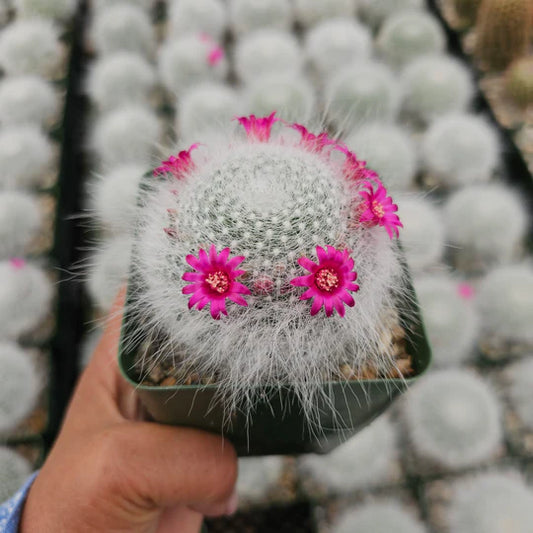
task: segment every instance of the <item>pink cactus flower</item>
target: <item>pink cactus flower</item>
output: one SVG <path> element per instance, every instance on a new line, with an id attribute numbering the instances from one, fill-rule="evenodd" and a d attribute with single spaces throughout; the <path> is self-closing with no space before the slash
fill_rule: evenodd
<path id="1" fill-rule="evenodd" d="M 360 222 L 367 223 L 370 225 L 375 225 L 384 226 L 391 239 L 394 235 L 399 236 L 399 227 L 403 227 L 399 218 L 395 213 L 398 209 L 397 205 L 392 203 L 392 198 L 387 196 L 387 192 L 384 186 L 380 182 L 376 192 L 373 183 L 366 181 L 363 186 L 369 191 L 360 191 L 359 193 L 364 199 L 364 210 L 359 218 Z"/>
<path id="2" fill-rule="evenodd" d="M 223 48 L 219 45 L 215 45 L 209 50 L 207 58 L 208 62 L 211 66 L 215 66 L 223 60 L 224 58 L 225 53 Z"/>
<path id="3" fill-rule="evenodd" d="M 236 281 L 237 277 L 244 275 L 245 270 L 235 270 L 246 257 L 238 256 L 229 259 L 230 249 L 225 247 L 218 255 L 215 246 L 211 244 L 208 254 L 204 249 L 200 249 L 197 257 L 193 255 L 187 255 L 186 261 L 197 272 L 184 272 L 182 279 L 191 283 L 182 289 L 182 294 L 191 294 L 188 305 L 191 310 L 195 305 L 198 310 L 203 309 L 209 302 L 211 315 L 215 319 L 219 319 L 221 314 L 227 315 L 226 304 L 226 298 L 243 307 L 248 305 L 242 295 L 252 292 L 246 286 Z"/>
<path id="4" fill-rule="evenodd" d="M 170 156 L 168 160 L 162 162 L 162 164 L 153 171 L 153 176 L 158 176 L 168 174 L 172 174 L 177 178 L 181 178 L 191 170 L 194 166 L 191 156 L 191 152 L 199 146 L 199 143 L 192 144 L 188 150 L 180 151 L 177 156 Z"/>
<path id="5" fill-rule="evenodd" d="M 244 127 L 248 137 L 261 142 L 267 142 L 269 141 L 273 124 L 279 120 L 277 117 L 275 117 L 276 112 L 274 111 L 267 117 L 258 118 L 253 114 L 247 117 L 245 116 L 236 118 L 243 127 Z"/>
<path id="6" fill-rule="evenodd" d="M 290 126 L 294 129 L 300 132 L 301 136 L 301 143 L 304 147 L 310 151 L 315 152 L 322 152 L 327 146 L 336 145 L 335 141 L 329 138 L 327 132 L 323 132 L 318 135 L 316 135 L 308 131 L 306 127 L 297 123 L 295 123 Z"/>
<path id="7" fill-rule="evenodd" d="M 348 147 L 342 143 L 335 144 L 335 148 L 345 154 L 346 157 L 343 170 L 346 178 L 353 181 L 363 180 L 371 180 L 379 182 L 379 178 L 376 172 L 366 167 L 366 161 L 359 160 L 354 152 L 350 151 Z"/>
<path id="8" fill-rule="evenodd" d="M 25 267 L 26 265 L 26 260 L 22 258 L 18 257 L 14 257 L 9 260 L 11 267 L 17 270 L 19 270 Z"/>
<path id="9" fill-rule="evenodd" d="M 462 282 L 458 284 L 457 289 L 459 295 L 462 299 L 467 300 L 471 300 L 475 297 L 475 292 L 474 288 L 470 283 L 466 282 Z"/>
<path id="10" fill-rule="evenodd" d="M 316 315 L 324 305 L 326 316 L 331 317 L 334 309 L 343 318 L 345 314 L 345 305 L 354 306 L 355 301 L 349 292 L 356 292 L 360 286 L 354 283 L 357 278 L 357 273 L 353 270 L 354 262 L 346 250 L 341 251 L 331 246 L 327 246 L 327 251 L 318 245 L 316 249 L 318 264 L 305 257 L 299 258 L 298 263 L 311 274 L 292 279 L 291 284 L 295 286 L 305 286 L 309 288 L 300 296 L 300 301 L 314 298 L 311 309 L 311 315 Z"/>

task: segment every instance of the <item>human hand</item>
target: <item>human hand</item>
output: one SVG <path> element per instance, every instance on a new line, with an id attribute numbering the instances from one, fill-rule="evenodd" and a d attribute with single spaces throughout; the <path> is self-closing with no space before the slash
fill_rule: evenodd
<path id="1" fill-rule="evenodd" d="M 236 510 L 237 500 L 234 490 L 237 470 L 236 456 L 232 445 L 219 436 L 192 429 L 165 426 L 141 420 L 141 408 L 133 390 L 119 374 L 117 354 L 125 291 L 121 291 L 115 303 L 105 332 L 75 391 L 62 428 L 55 444 L 30 490 L 21 519 L 19 533 L 111 533 L 120 532 L 141 533 L 199 532 L 203 515 L 230 514 Z"/>

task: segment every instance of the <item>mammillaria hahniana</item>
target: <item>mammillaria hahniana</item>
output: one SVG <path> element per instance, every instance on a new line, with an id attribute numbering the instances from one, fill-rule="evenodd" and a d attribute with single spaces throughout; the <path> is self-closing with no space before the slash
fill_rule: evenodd
<path id="1" fill-rule="evenodd" d="M 56 19 L 64 22 L 73 16 L 78 5 L 78 0 L 15 0 L 14 3 L 16 11 L 19 16 L 26 17 L 41 16 L 47 18 Z"/>
<path id="2" fill-rule="evenodd" d="M 281 30 L 289 30 L 292 20 L 292 11 L 290 2 L 287 0 L 270 0 L 266 2 L 254 0 L 231 0 L 229 3 L 230 24 L 233 31 L 236 35 L 247 33 L 265 27 L 275 28 Z"/>
<path id="3" fill-rule="evenodd" d="M 295 16 L 298 21 L 306 27 L 311 27 L 323 20 L 338 17 L 350 18 L 354 16 L 356 11 L 356 0 L 295 0 L 294 5 Z"/>
<path id="4" fill-rule="evenodd" d="M 168 28 L 167 33 L 168 37 L 173 38 L 183 37 L 188 33 L 201 34 L 205 34 L 214 39 L 222 39 L 227 22 L 226 8 L 222 0 L 180 0 L 169 3 L 168 22 Z"/>
<path id="5" fill-rule="evenodd" d="M 2 446 L 0 449 L 0 501 L 4 501 L 13 496 L 19 489 L 31 472 L 32 468 L 28 460 L 12 449 Z"/>

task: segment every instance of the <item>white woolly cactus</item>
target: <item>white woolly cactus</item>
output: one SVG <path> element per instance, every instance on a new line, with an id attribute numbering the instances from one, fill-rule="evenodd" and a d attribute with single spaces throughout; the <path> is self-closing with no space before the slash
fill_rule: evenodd
<path id="1" fill-rule="evenodd" d="M 18 125 L 34 123 L 38 125 L 50 126 L 58 111 L 58 96 L 52 85 L 36 75 L 26 75 L 18 77 L 8 77 L 0 82 L 0 124 L 5 125 Z"/>
<path id="2" fill-rule="evenodd" d="M 24 255 L 30 243 L 36 236 L 40 228 L 42 220 L 40 208 L 36 197 L 32 195 L 22 192 L 6 191 L 0 192 L 0 258 L 3 259 Z"/>
<path id="3" fill-rule="evenodd" d="M 473 300 L 474 290 L 472 286 L 465 282 L 460 282 L 444 275 L 424 276 L 415 280 L 415 287 L 421 309 L 423 320 L 432 350 L 432 358 L 435 364 L 442 366 L 458 365 L 468 359 L 472 354 L 478 337 L 479 325 L 479 320 Z"/>
<path id="4" fill-rule="evenodd" d="M 267 115 L 275 110 L 280 117 L 291 122 L 305 122 L 310 119 L 315 107 L 315 90 L 309 81 L 302 77 L 271 75 L 266 77 L 262 77 L 249 84 L 245 92 L 246 107 L 248 112 L 261 116 Z"/>
<path id="5" fill-rule="evenodd" d="M 246 83 L 252 82 L 259 77 L 271 74 L 284 75 L 299 75 L 303 65 L 303 54 L 296 37 L 289 33 L 273 29 L 261 29 L 244 36 L 238 40 L 235 49 L 235 70 L 239 78 Z"/>
<path id="6" fill-rule="evenodd" d="M 326 83 L 325 98 L 327 117 L 336 127 L 347 131 L 364 126 L 369 122 L 377 121 L 388 122 L 394 120 L 398 111 L 400 100 L 397 83 L 391 71 L 385 66 L 376 62 L 360 61 L 352 64 L 340 71 Z"/>
<path id="7" fill-rule="evenodd" d="M 454 533 L 527 533 L 533 530 L 533 492 L 515 472 L 487 472 L 468 479 L 457 481 L 454 487 L 452 500 L 447 515 L 450 530 Z"/>
<path id="8" fill-rule="evenodd" d="M 224 49 L 220 46 L 207 35 L 195 34 L 168 41 L 160 48 L 158 65 L 160 77 L 167 90 L 176 94 L 181 94 L 187 89 L 204 82 L 215 82 L 220 81 L 227 75 L 228 65 Z"/>
<path id="9" fill-rule="evenodd" d="M 529 357 L 517 363 L 516 363 L 506 370 L 509 382 L 508 394 L 513 407 L 521 421 L 529 430 L 533 430 L 533 357 Z"/>
<path id="10" fill-rule="evenodd" d="M 266 456 L 264 457 L 244 457 L 239 459 L 238 466 L 238 478 L 236 488 L 240 500 L 249 503 L 255 503 L 265 499 L 268 495 L 280 481 L 284 464 L 283 456 Z"/>
<path id="11" fill-rule="evenodd" d="M 525 342 L 529 343 L 533 342 L 533 330 L 531 326 L 533 318 L 533 301 L 531 297 L 533 289 L 533 269 L 529 263 L 498 267 L 488 273 L 479 285 L 476 302 L 482 322 L 482 328 L 485 333 L 493 335 L 505 341 Z"/>
<path id="12" fill-rule="evenodd" d="M 0 449 L 0 503 L 12 497 L 20 488 L 32 471 L 32 467 L 28 460 L 12 449 L 2 446 Z"/>
<path id="13" fill-rule="evenodd" d="M 398 502 L 391 500 L 381 500 L 369 502 L 354 508 L 347 510 L 331 528 L 331 533 L 384 533 L 388 532 L 401 533 L 426 533 L 426 529 L 423 524 Z"/>
<path id="14" fill-rule="evenodd" d="M 33 17 L 34 16 L 38 16 L 65 21 L 73 16 L 77 7 L 77 0 L 14 0 L 15 9 L 18 15 Z"/>
<path id="15" fill-rule="evenodd" d="M 53 293 L 51 281 L 41 269 L 18 258 L 14 258 L 7 261 L 0 261 L 0 338 L 10 339 L 18 337 L 29 332 L 38 326 L 50 311 Z"/>
<path id="16" fill-rule="evenodd" d="M 109 7 L 124 3 L 124 0 L 91 0 L 91 8 L 96 12 Z M 142 9 L 147 12 L 155 6 L 157 0 L 127 0 L 128 4 Z"/>
<path id="17" fill-rule="evenodd" d="M 358 9 L 361 19 L 372 28 L 375 30 L 379 28 L 382 22 L 394 14 L 400 11 L 409 10 L 422 9 L 424 6 L 424 0 L 358 0 L 359 9 Z"/>
<path id="18" fill-rule="evenodd" d="M 382 417 L 327 455 L 305 455 L 299 459 L 298 466 L 301 476 L 309 477 L 314 483 L 324 488 L 328 493 L 345 494 L 355 490 L 366 489 L 384 484 L 390 481 L 390 476 L 397 453 L 396 431 L 390 420 L 386 417 Z"/>
<path id="19" fill-rule="evenodd" d="M 350 135 L 346 140 L 347 145 L 353 148 L 361 159 L 365 160 L 368 166 L 377 172 L 384 183 L 392 189 L 408 189 L 413 186 L 415 176 L 417 169 L 417 159 L 414 145 L 409 132 L 395 125 L 394 124 L 370 124 Z"/>
<path id="20" fill-rule="evenodd" d="M 92 148 L 104 167 L 131 162 L 141 164 L 147 164 L 152 158 L 154 150 L 162 135 L 162 127 L 158 118 L 150 109 L 139 105 L 130 105 L 120 108 L 102 117 L 95 125 L 92 135 Z"/>
<path id="21" fill-rule="evenodd" d="M 423 121 L 428 122 L 439 116 L 450 113 L 464 111 L 470 103 L 474 93 L 473 81 L 469 71 L 463 63 L 449 56 L 441 55 L 428 55 L 414 60 L 403 70 L 401 78 L 404 109 L 410 114 Z"/>
<path id="22" fill-rule="evenodd" d="M 507 263 L 519 255 L 528 227 L 528 215 L 524 205 L 516 192 L 503 184 L 494 183 L 485 185 L 474 185 L 460 189 L 451 195 L 444 206 L 447 239 L 454 248 L 456 266 L 466 269 L 485 268 L 490 265 Z"/>
<path id="23" fill-rule="evenodd" d="M 40 378 L 34 363 L 30 355 L 15 344 L 2 341 L 0 345 L 0 363 L 2 370 L 0 374 L 0 433 L 5 433 L 14 429 L 22 420 L 28 416 L 35 405 L 40 389 Z"/>
<path id="24" fill-rule="evenodd" d="M 422 55 L 440 53 L 445 49 L 445 36 L 443 30 L 435 18 L 427 12 L 415 11 L 404 11 L 391 15 L 382 25 L 377 38 L 377 47 L 383 58 L 391 65 L 397 68 L 401 68 L 414 59 Z"/>
<path id="25" fill-rule="evenodd" d="M 60 44 L 58 31 L 49 20 L 40 18 L 32 18 L 15 21 L 3 30 L 0 35 L 0 67 L 7 75 L 37 74 L 48 76 L 53 75 L 58 67 L 63 57 L 63 50 Z"/>
<path id="26" fill-rule="evenodd" d="M 452 114 L 437 119 L 426 132 L 422 141 L 422 154 L 424 165 L 429 172 L 443 185 L 448 187 L 461 186 L 489 180 L 499 161 L 499 145 L 496 132 L 484 119 L 477 116 L 462 114 Z"/>
<path id="27" fill-rule="evenodd" d="M 226 126 L 232 118 L 238 115 L 243 105 L 239 93 L 229 85 L 212 83 L 204 83 L 192 87 L 177 101 L 176 129 L 182 138 L 191 138 L 212 128 L 220 128 Z"/>
<path id="28" fill-rule="evenodd" d="M 292 22 L 292 14 L 290 0 L 230 0 L 229 7 L 230 24 L 233 32 L 238 35 L 266 27 L 275 28 L 281 30 L 289 30 Z"/>
<path id="29" fill-rule="evenodd" d="M 122 51 L 128 51 L 146 56 L 150 56 L 155 49 L 155 33 L 149 15 L 141 8 L 124 1 L 99 10 L 95 13 L 90 30 L 91 41 L 97 53 L 104 55 Z"/>
<path id="30" fill-rule="evenodd" d="M 344 17 L 348 18 L 354 16 L 356 11 L 356 0 L 294 0 L 294 7 L 296 19 L 306 27 L 310 27 L 325 19 L 340 17 Z"/>
<path id="31" fill-rule="evenodd" d="M 417 455 L 430 460 L 443 467 L 454 469 L 474 466 L 491 458 L 502 444 L 502 433 L 500 409 L 496 395 L 477 375 L 465 370 L 454 369 L 435 372 L 425 377 L 410 390 L 405 399 L 404 415 L 412 445 Z"/>
<path id="32" fill-rule="evenodd" d="M 307 33 L 305 41 L 305 52 L 308 59 L 319 75 L 325 77 L 359 59 L 367 59 L 370 55 L 372 48 L 371 34 L 368 29 L 353 19 L 338 18 L 327 20 L 319 24 Z"/>
<path id="33" fill-rule="evenodd" d="M 301 125 L 277 122 L 273 112 L 268 118 L 239 117 L 247 135 L 229 139 L 223 136 L 209 146 L 196 144 L 169 159 L 156 169 L 151 192 L 147 192 L 139 217 L 132 272 L 136 285 L 132 312 L 147 335 L 161 335 L 163 349 L 153 354 L 154 358 L 179 356 L 184 367 L 207 376 L 216 375 L 220 393 L 229 407 L 252 400 L 257 387 L 282 383 L 294 387 L 307 414 L 312 416 L 324 376 L 341 377 L 339 365 L 344 362 L 357 369 L 368 363 L 380 371 L 392 368 L 391 348 L 382 336 L 387 322 L 385 316 L 398 305 L 398 295 L 406 289 L 396 243 L 392 240 L 402 223 L 395 214 L 396 208 L 375 173 L 365 168 L 352 152 L 323 133 L 315 136 Z"/>
<path id="34" fill-rule="evenodd" d="M 181 37 L 188 33 L 205 34 L 217 40 L 222 38 L 227 23 L 226 16 L 226 9 L 223 1 L 219 0 L 174 0 L 169 4 L 168 19 L 168 35 L 173 38 Z"/>
<path id="35" fill-rule="evenodd" d="M 151 65 L 140 55 L 130 52 L 119 52 L 106 56 L 95 62 L 88 78 L 87 91 L 93 102 L 103 110 L 113 109 L 126 104 L 137 103 L 143 104 L 147 102 L 156 81 L 156 74 Z"/>
<path id="36" fill-rule="evenodd" d="M 8 127 L 0 129 L 0 167 L 2 171 L 0 175 L 0 189 L 26 188 L 40 185 L 51 165 L 54 155 L 52 146 L 46 136 L 35 126 L 19 126 L 15 127 Z"/>

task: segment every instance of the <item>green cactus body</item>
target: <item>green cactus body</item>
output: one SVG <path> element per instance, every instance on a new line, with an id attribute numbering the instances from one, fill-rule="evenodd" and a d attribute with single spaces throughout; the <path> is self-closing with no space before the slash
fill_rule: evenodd
<path id="1" fill-rule="evenodd" d="M 533 58 L 527 57 L 518 60 L 511 65 L 506 74 L 506 92 L 515 104 L 521 107 L 527 107 L 533 103 Z"/>

